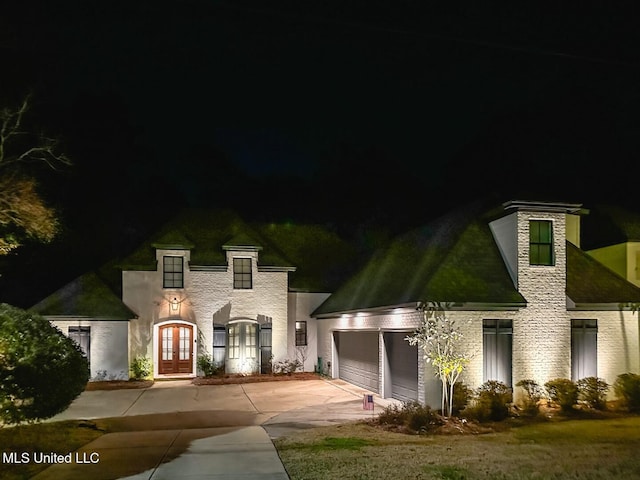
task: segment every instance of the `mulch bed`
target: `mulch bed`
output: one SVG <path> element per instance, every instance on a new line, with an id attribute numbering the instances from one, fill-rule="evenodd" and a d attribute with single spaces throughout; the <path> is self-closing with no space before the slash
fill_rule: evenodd
<path id="1" fill-rule="evenodd" d="M 253 375 L 227 375 L 216 377 L 197 377 L 191 380 L 193 385 L 212 385 L 235 384 L 266 382 L 297 380 L 316 380 L 322 378 L 318 373 L 307 372 L 298 372 L 288 375 L 275 375 L 271 374 Z M 89 382 L 85 388 L 85 391 L 127 389 L 141 389 L 150 387 L 154 384 L 154 380 L 116 380 L 110 381 Z M 172 381 L 170 380 L 158 380 L 161 381 Z"/>
<path id="2" fill-rule="evenodd" d="M 234 384 L 255 383 L 266 382 L 297 380 L 316 380 L 322 378 L 320 375 L 310 372 L 297 372 L 289 375 L 285 374 L 281 375 L 268 374 L 256 375 L 227 375 L 216 377 L 198 377 L 194 379 L 192 383 L 195 385 L 211 385 Z"/>
<path id="3" fill-rule="evenodd" d="M 107 390 L 126 389 L 140 389 L 147 388 L 153 385 L 154 381 L 150 380 L 116 380 L 112 381 L 102 381 L 90 382 L 85 386 L 85 391 Z"/>

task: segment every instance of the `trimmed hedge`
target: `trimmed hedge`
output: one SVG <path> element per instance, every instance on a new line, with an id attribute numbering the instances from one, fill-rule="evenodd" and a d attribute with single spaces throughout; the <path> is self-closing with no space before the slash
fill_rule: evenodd
<path id="1" fill-rule="evenodd" d="M 79 346 L 41 316 L 6 304 L 0 304 L 0 420 L 6 424 L 12 424 L 49 418 L 65 410 L 69 405 L 84 389 L 90 377 L 88 361 Z"/>

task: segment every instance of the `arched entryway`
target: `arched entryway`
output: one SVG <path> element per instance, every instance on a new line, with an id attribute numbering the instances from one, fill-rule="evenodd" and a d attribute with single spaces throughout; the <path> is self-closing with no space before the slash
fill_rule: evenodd
<path id="1" fill-rule="evenodd" d="M 190 375 L 193 373 L 194 357 L 194 328 L 191 324 L 175 322 L 158 325 L 157 344 L 158 375 Z"/>

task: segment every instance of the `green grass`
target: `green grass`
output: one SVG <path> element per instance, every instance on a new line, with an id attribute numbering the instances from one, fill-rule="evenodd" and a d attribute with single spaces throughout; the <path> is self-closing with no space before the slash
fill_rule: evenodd
<path id="1" fill-rule="evenodd" d="M 594 480 L 628 478 L 640 478 L 640 416 L 600 420 L 573 420 L 539 423 L 507 429 L 501 432 L 477 435 L 409 435 L 389 432 L 365 423 L 355 423 L 304 431 L 274 441 L 291 480 L 336 478 L 351 479 L 390 479 L 405 478 L 471 480 L 508 479 L 524 480 L 533 479 L 577 479 Z M 348 448 L 336 448 L 341 437 Z"/>
<path id="2" fill-rule="evenodd" d="M 67 454 L 74 451 L 105 433 L 99 430 L 91 422 L 73 421 L 59 422 L 43 423 L 0 428 L 0 455 L 12 452 L 17 452 L 19 456 L 25 452 L 30 454 L 37 452 Z M 48 464 L 36 464 L 32 462 L 24 464 L 12 464 L 0 462 L 0 478 L 7 480 L 27 479 L 48 467 Z"/>

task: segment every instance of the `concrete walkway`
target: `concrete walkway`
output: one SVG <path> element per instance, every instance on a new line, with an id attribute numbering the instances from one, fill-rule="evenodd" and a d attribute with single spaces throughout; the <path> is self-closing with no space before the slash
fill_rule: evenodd
<path id="1" fill-rule="evenodd" d="M 167 479 L 289 479 L 271 439 L 305 428 L 341 423 L 370 417 L 395 400 L 385 400 L 374 394 L 377 409 L 374 413 L 362 409 L 362 397 L 367 391 L 338 380 L 319 380 L 267 382 L 235 385 L 197 386 L 188 381 L 158 382 L 148 389 L 84 392 L 67 410 L 49 421 L 84 419 L 90 420 L 112 432 L 104 435 L 75 452 L 70 452 L 71 461 L 53 465 L 33 478 L 40 480 L 63 479 L 87 479 L 96 480 L 119 479 L 152 480 Z"/>

